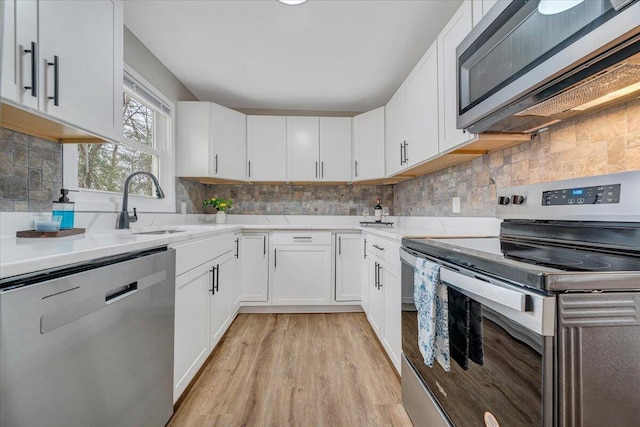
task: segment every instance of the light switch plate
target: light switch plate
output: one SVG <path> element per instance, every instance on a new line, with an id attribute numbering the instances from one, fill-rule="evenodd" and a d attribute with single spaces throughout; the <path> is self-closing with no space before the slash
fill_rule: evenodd
<path id="1" fill-rule="evenodd" d="M 460 197 L 453 197 L 452 202 L 452 210 L 454 214 L 462 212 L 461 211 L 461 201 Z"/>

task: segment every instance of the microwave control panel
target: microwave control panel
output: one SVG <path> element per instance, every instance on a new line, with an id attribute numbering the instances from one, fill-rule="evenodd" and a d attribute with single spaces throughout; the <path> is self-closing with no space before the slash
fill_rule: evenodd
<path id="1" fill-rule="evenodd" d="M 616 184 L 612 185 L 606 185 L 544 191 L 542 193 L 542 206 L 565 205 L 607 204 L 620 203 L 621 184 Z"/>

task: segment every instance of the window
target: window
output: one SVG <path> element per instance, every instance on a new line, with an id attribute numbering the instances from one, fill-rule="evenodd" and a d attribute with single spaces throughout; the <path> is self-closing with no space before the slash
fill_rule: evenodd
<path id="1" fill-rule="evenodd" d="M 168 212 L 175 212 L 173 192 L 174 185 L 172 147 L 172 104 L 132 70 L 126 67 L 125 71 L 123 99 L 123 134 L 119 143 L 92 144 L 75 144 L 65 148 L 65 186 L 78 188 L 80 192 L 75 199 L 81 203 L 79 210 L 93 210 L 108 211 L 119 210 L 124 181 L 128 175 L 135 171 L 142 170 L 149 171 L 158 177 L 166 196 L 163 200 L 156 200 L 153 184 L 148 177 L 141 175 L 136 176 L 130 181 L 129 192 L 132 198 L 129 206 L 137 206 L 140 210 Z"/>

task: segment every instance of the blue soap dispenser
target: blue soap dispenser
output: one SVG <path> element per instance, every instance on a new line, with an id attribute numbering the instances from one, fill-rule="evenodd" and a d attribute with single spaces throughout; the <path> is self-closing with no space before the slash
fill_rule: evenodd
<path id="1" fill-rule="evenodd" d="M 53 209 L 52 216 L 54 217 L 59 216 L 63 218 L 60 225 L 60 229 L 73 229 L 74 225 L 74 217 L 75 203 L 70 201 L 68 197 L 68 193 L 70 190 L 62 188 L 61 191 L 61 196 L 58 201 L 53 201 Z"/>

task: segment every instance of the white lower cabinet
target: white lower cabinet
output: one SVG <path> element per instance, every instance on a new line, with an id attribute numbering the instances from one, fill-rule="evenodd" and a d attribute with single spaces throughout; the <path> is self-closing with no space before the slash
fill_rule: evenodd
<path id="1" fill-rule="evenodd" d="M 402 347 L 401 338 L 401 291 L 400 268 L 390 264 L 385 264 L 381 271 L 381 282 L 384 294 L 383 323 L 383 344 L 389 356 L 397 371 L 400 372 L 400 364 Z"/>
<path id="2" fill-rule="evenodd" d="M 336 246 L 335 251 L 335 299 L 337 302 L 348 301 L 359 301 L 361 289 L 361 273 L 360 260 L 362 256 L 361 235 L 353 233 L 341 233 L 336 234 L 335 241 Z"/>
<path id="3" fill-rule="evenodd" d="M 329 305 L 331 301 L 331 234 L 327 232 L 291 233 L 285 232 L 279 233 L 272 233 L 273 245 L 272 282 L 273 291 L 272 298 L 272 305 Z"/>
<path id="4" fill-rule="evenodd" d="M 230 323 L 232 315 L 232 308 L 234 304 L 234 290 L 235 282 L 234 278 L 235 270 L 235 252 L 229 252 L 224 255 L 214 260 L 213 271 L 214 276 L 210 290 L 209 288 L 210 310 L 209 348 L 212 350 L 218 342 L 226 330 Z"/>
<path id="5" fill-rule="evenodd" d="M 364 254 L 361 266 L 368 273 L 368 278 L 362 281 L 361 297 L 363 302 L 363 308 L 372 327 L 386 351 L 396 370 L 400 373 L 401 347 L 401 266 L 399 256 L 400 244 L 386 239 L 377 237 L 367 233 L 363 235 L 364 241 L 363 246 Z"/>
<path id="6" fill-rule="evenodd" d="M 175 310 L 174 347 L 174 380 L 173 401 L 177 400 L 201 367 L 208 355 L 209 344 L 208 327 L 209 321 L 207 293 L 212 285 L 212 262 L 209 262 L 186 272 L 176 278 Z"/>
<path id="7" fill-rule="evenodd" d="M 175 403 L 195 376 L 232 320 L 237 310 L 233 305 L 234 293 L 239 292 L 240 282 L 235 278 L 234 255 L 234 234 L 225 234 L 217 236 L 188 242 L 171 246 L 176 250 L 175 316 L 174 325 L 174 384 L 173 397 Z"/>
<path id="8" fill-rule="evenodd" d="M 242 301 L 247 302 L 267 302 L 269 297 L 268 293 L 269 271 L 269 244 L 268 233 L 251 233 L 242 235 L 240 243 L 240 267 L 242 271 Z"/>
<path id="9" fill-rule="evenodd" d="M 375 256 L 371 256 L 368 261 L 369 267 L 369 309 L 367 314 L 370 324 L 381 341 L 383 338 L 384 294 L 383 285 L 380 279 L 380 271 L 382 267 L 381 263 Z"/>
<path id="10" fill-rule="evenodd" d="M 370 268 L 369 261 L 367 253 L 367 249 L 368 243 L 366 235 L 362 235 L 362 250 L 360 259 L 361 259 L 360 265 L 361 267 L 361 286 L 360 293 L 361 305 L 365 313 L 368 314 L 369 310 L 370 282 Z"/>

